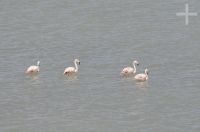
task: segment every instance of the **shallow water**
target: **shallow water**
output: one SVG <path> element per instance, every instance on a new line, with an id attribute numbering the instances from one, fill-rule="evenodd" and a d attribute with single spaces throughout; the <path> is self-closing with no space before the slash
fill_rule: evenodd
<path id="1" fill-rule="evenodd" d="M 21 0 L 1 0 L 0 19 L 0 63 L 0 81 L 1 85 L 0 100 L 0 131 L 7 132 L 27 132 L 43 131 L 100 132 L 104 131 L 115 132 L 129 131 L 152 132 L 158 131 L 167 132 L 198 132 L 200 129 L 200 90 L 199 86 L 200 66 L 199 42 L 200 42 L 199 17 L 190 17 L 188 26 L 185 25 L 183 17 L 177 17 L 175 13 L 184 11 L 184 3 L 189 1 L 173 0 L 168 1 L 154 0 L 103 0 L 99 1 L 91 0 L 51 0 L 45 1 L 37 0 L 33 1 Z M 142 83 L 137 83 L 131 78 L 121 78 L 119 75 L 121 69 L 126 66 L 130 66 L 134 58 L 141 62 L 137 72 L 143 72 L 146 67 L 150 70 L 150 78 L 148 82 Z M 65 67 L 73 65 L 73 59 L 78 58 L 81 62 L 80 68 L 76 79 L 67 79 L 62 73 Z M 41 71 L 37 76 L 31 77 L 25 75 L 24 72 L 28 66 L 37 62 L 37 60 L 41 60 Z M 190 11 L 200 13 L 200 2 L 194 0 L 190 0 L 189 5 Z"/>

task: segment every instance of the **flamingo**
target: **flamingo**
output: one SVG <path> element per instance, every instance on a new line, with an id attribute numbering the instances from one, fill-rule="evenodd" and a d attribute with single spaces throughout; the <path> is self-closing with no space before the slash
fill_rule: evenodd
<path id="1" fill-rule="evenodd" d="M 40 68 L 40 61 L 37 61 L 37 65 L 33 65 L 28 67 L 26 71 L 27 74 L 34 74 L 39 72 Z"/>
<path id="2" fill-rule="evenodd" d="M 149 79 L 148 74 L 149 74 L 149 70 L 147 69 L 145 69 L 145 73 L 142 73 L 138 74 L 134 77 L 136 81 L 145 81 Z"/>
<path id="3" fill-rule="evenodd" d="M 133 67 L 125 67 L 121 72 L 122 77 L 123 76 L 127 76 L 134 75 L 136 72 L 136 66 L 140 65 L 138 64 L 140 63 L 136 60 L 134 61 L 133 61 L 132 65 L 133 63 Z"/>
<path id="4" fill-rule="evenodd" d="M 78 65 L 80 65 L 80 61 L 77 59 L 74 60 L 74 65 L 75 65 L 75 67 L 67 67 L 67 68 L 65 68 L 64 72 L 63 72 L 63 75 L 72 75 L 78 72 Z M 77 64 L 79 64 L 77 65 Z"/>

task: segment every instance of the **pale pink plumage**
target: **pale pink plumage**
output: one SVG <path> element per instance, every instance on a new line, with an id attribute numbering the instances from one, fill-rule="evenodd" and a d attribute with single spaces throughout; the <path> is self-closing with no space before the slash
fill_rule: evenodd
<path id="1" fill-rule="evenodd" d="M 63 73 L 64 74 L 74 74 L 76 72 L 74 67 L 69 67 L 65 68 L 65 69 Z"/>
<path id="2" fill-rule="evenodd" d="M 134 78 L 136 79 L 134 80 L 140 81 L 144 81 L 148 80 L 149 76 L 148 78 L 148 71 L 149 73 L 148 69 L 145 69 L 145 73 L 141 73 L 136 75 Z"/>
<path id="3" fill-rule="evenodd" d="M 39 62 L 38 60 L 37 65 L 33 65 L 28 67 L 26 71 L 27 74 L 34 74 L 39 72 L 40 70 L 40 65 L 39 67 L 40 63 L 40 60 Z"/>
<path id="4" fill-rule="evenodd" d="M 134 75 L 136 72 L 136 65 L 139 65 L 138 61 L 133 61 L 133 67 L 126 67 L 123 69 L 122 70 L 120 74 L 123 76 L 127 76 Z"/>
<path id="5" fill-rule="evenodd" d="M 121 74 L 125 75 L 126 74 L 133 74 L 134 73 L 134 69 L 131 67 L 125 67 L 121 72 Z"/>
<path id="6" fill-rule="evenodd" d="M 78 73 L 78 68 L 77 63 L 80 64 L 80 61 L 77 59 L 74 60 L 75 67 L 69 67 L 65 68 L 64 72 L 62 73 L 65 75 L 74 75 L 77 71 Z"/>

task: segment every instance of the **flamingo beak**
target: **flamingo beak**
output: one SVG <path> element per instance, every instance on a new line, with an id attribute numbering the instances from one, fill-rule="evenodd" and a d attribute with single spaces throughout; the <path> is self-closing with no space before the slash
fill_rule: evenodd
<path id="1" fill-rule="evenodd" d="M 80 65 L 80 62 L 77 63 Z"/>

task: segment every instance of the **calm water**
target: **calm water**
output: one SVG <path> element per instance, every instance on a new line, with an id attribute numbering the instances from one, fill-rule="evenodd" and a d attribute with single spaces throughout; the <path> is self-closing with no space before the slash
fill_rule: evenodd
<path id="1" fill-rule="evenodd" d="M 0 0 L 0 19 L 0 82 L 1 86 L 0 99 L 0 132 L 101 132 L 195 132 L 200 132 L 200 56 L 199 52 L 200 46 L 200 17 L 190 17 L 189 25 L 185 27 L 184 17 L 177 17 L 176 12 L 183 12 L 186 0 L 170 0 L 166 1 L 160 0 L 92 0 L 50 0 L 46 1 L 36 0 Z M 135 58 L 141 63 L 138 68 L 138 72 L 143 72 L 146 67 L 150 70 L 150 80 L 145 83 L 137 83 L 131 78 L 128 79 L 119 77 L 119 73 L 122 68 L 131 64 Z M 69 80 L 61 74 L 65 67 L 73 65 L 72 60 L 78 57 L 81 62 L 80 69 L 76 79 Z M 41 60 L 41 71 L 39 75 L 34 77 L 29 77 L 24 74 L 25 69 L 31 64 L 35 64 L 37 60 Z M 196 0 L 191 0 L 189 3 L 189 11 L 200 13 L 200 2 Z"/>

